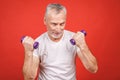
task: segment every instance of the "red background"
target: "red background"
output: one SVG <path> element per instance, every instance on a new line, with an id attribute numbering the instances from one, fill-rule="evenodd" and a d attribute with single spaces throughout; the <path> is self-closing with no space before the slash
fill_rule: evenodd
<path id="1" fill-rule="evenodd" d="M 120 4 L 120 0 L 0 0 L 0 80 L 23 80 L 22 69 L 23 62 L 24 58 L 24 51 L 23 47 L 20 42 L 20 38 L 24 35 L 28 35 L 34 38 L 35 38 L 41 34 L 46 31 L 46 29 L 43 23 L 43 18 L 45 10 L 47 4 L 53 2 L 61 3 L 67 7 L 68 13 L 66 29 L 70 30 L 75 32 L 79 30 L 84 29 L 87 31 L 88 35 L 86 36 L 86 40 L 91 50 L 97 59 L 99 68 L 98 72 L 96 74 L 92 74 L 87 71 L 83 66 L 78 58 L 77 59 L 77 80 L 120 80 L 120 57 L 119 59 L 120 53 L 120 35 L 119 37 L 120 31 Z"/>

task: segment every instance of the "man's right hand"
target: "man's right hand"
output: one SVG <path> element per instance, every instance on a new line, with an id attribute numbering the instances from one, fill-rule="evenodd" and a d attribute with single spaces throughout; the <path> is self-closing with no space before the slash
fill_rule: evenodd
<path id="1" fill-rule="evenodd" d="M 22 42 L 23 46 L 24 46 L 25 52 L 33 52 L 34 48 L 33 47 L 34 41 L 31 37 L 27 36 L 26 36 Z"/>

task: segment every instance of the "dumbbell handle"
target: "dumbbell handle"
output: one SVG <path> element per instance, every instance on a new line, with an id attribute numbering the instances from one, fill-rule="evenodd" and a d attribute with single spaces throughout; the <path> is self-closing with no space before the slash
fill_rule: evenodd
<path id="1" fill-rule="evenodd" d="M 72 45 L 75 45 L 76 43 L 74 39 L 71 39 L 70 41 Z M 87 34 L 85 30 L 81 30 L 80 32 L 82 32 L 86 37 Z"/>
<path id="2" fill-rule="evenodd" d="M 33 47 L 35 49 L 37 49 L 39 45 L 39 42 L 34 42 Z M 24 39 L 26 36 L 23 36 L 21 39 L 21 43 L 22 43 Z"/>

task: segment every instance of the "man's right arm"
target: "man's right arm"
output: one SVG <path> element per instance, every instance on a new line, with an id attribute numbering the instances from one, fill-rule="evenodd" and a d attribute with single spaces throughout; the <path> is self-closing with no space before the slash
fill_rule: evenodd
<path id="1" fill-rule="evenodd" d="M 34 40 L 30 37 L 25 37 L 25 38 L 22 43 L 23 43 L 23 45 L 25 50 L 25 54 L 24 58 L 25 56 L 24 60 L 23 69 L 24 80 L 34 80 L 36 78 L 39 65 L 39 57 L 33 55 L 33 49 L 34 51 L 33 46 Z"/>

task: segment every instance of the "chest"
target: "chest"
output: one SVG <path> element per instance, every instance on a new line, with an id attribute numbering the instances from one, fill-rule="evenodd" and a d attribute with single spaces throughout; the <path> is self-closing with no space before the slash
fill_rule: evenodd
<path id="1" fill-rule="evenodd" d="M 59 64 L 57 65 L 66 64 L 70 64 L 74 62 L 75 52 L 75 48 L 71 46 L 70 46 L 66 43 L 64 42 L 63 42 L 56 44 L 52 44 L 48 43 L 44 45 L 40 52 L 41 54 L 41 63 L 45 65 L 53 65 L 56 64 L 54 65 Z"/>

